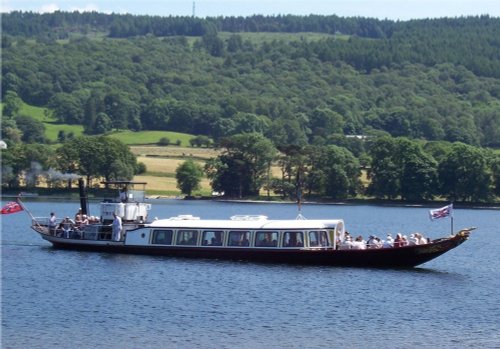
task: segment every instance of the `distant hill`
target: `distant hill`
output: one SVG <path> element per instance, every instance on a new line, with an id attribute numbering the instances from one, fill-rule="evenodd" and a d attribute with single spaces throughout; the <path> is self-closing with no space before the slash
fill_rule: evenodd
<path id="1" fill-rule="evenodd" d="M 460 141 L 481 146 L 500 146 L 500 19 L 486 16 L 398 22 L 365 18 L 345 18 L 334 16 L 264 16 L 207 18 L 140 16 L 76 12 L 45 14 L 14 12 L 2 15 L 2 94 L 13 91 L 27 104 L 49 108 L 56 122 L 78 126 L 87 133 L 94 134 L 117 129 L 167 131 L 209 136 L 215 139 L 243 132 L 261 132 L 278 145 L 328 144 L 333 134 L 347 135 L 379 133 L 431 140 Z"/>

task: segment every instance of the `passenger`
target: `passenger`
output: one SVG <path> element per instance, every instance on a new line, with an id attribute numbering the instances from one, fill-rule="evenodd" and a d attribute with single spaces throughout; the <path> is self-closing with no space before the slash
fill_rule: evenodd
<path id="1" fill-rule="evenodd" d="M 362 236 L 358 236 L 353 243 L 352 248 L 354 249 L 358 249 L 362 250 L 366 249 L 367 245 L 366 246 L 366 241 L 364 240 Z"/>
<path id="2" fill-rule="evenodd" d="M 84 215 L 83 214 L 82 219 L 80 226 L 82 227 L 85 226 L 89 224 L 89 220 L 87 216 L 88 215 Z"/>
<path id="3" fill-rule="evenodd" d="M 69 238 L 74 226 L 75 222 L 68 217 L 70 216 L 66 216 L 64 220 L 59 224 L 59 229 L 62 231 L 63 237 Z"/>
<path id="4" fill-rule="evenodd" d="M 398 233 L 395 240 L 394 241 L 394 247 L 400 247 L 404 246 L 404 243 L 402 234 Z"/>
<path id="5" fill-rule="evenodd" d="M 383 243 L 383 248 L 392 248 L 394 245 L 394 239 L 393 239 L 391 234 L 388 234 L 386 239 Z"/>
<path id="6" fill-rule="evenodd" d="M 371 236 L 367 243 L 367 247 L 373 249 L 381 248 L 382 246 L 382 242 L 379 238 L 375 236 Z"/>
<path id="7" fill-rule="evenodd" d="M 113 221 L 111 225 L 112 227 L 112 240 L 115 241 L 120 241 L 121 239 L 122 229 L 123 229 L 121 217 L 120 217 L 115 213 L 113 213 L 114 220 Z"/>
<path id="8" fill-rule="evenodd" d="M 408 240 L 408 245 L 411 246 L 418 245 L 419 243 L 418 239 L 416 238 L 415 234 L 411 234 Z"/>
<path id="9" fill-rule="evenodd" d="M 79 213 L 78 212 L 75 216 L 75 225 L 79 227 L 80 226 L 82 225 L 83 217 L 83 215 Z M 82 210 L 78 211 L 81 212 L 81 211 Z"/>
<path id="10" fill-rule="evenodd" d="M 74 220 L 76 224 L 77 222 L 77 225 L 80 221 L 81 223 L 82 217 L 82 208 L 79 208 L 78 212 L 75 214 L 75 218 Z"/>
<path id="11" fill-rule="evenodd" d="M 249 240 L 246 233 L 242 233 L 240 242 L 239 243 L 240 246 L 249 246 L 250 244 Z"/>
<path id="12" fill-rule="evenodd" d="M 51 212 L 50 214 L 49 223 L 48 221 L 49 234 L 55 236 L 57 223 L 57 219 L 54 212 Z"/>
<path id="13" fill-rule="evenodd" d="M 339 247 L 340 250 L 345 250 L 352 249 L 353 247 L 352 237 L 350 236 L 346 236 L 344 241 L 343 241 Z"/>
<path id="14" fill-rule="evenodd" d="M 403 246 L 407 246 L 409 245 L 409 241 L 407 236 L 405 235 L 404 234 L 402 238 L 403 240 Z"/>
<path id="15" fill-rule="evenodd" d="M 215 232 L 214 235 L 211 240 L 211 245 L 214 246 L 222 246 L 222 232 Z"/>
<path id="16" fill-rule="evenodd" d="M 119 195 L 120 202 L 124 203 L 128 201 L 128 198 L 127 191 L 126 187 L 125 187 L 121 189 Z"/>
<path id="17" fill-rule="evenodd" d="M 273 246 L 272 238 L 271 234 L 267 233 L 266 235 L 265 233 L 264 239 L 260 241 L 260 246 L 269 247 Z"/>
<path id="18" fill-rule="evenodd" d="M 222 245 L 222 241 L 216 237 L 213 237 L 212 236 L 211 241 L 210 245 L 213 246 L 220 246 Z"/>
<path id="19" fill-rule="evenodd" d="M 370 249 L 377 248 L 376 245 L 377 245 L 377 241 L 375 236 L 373 235 L 371 235 L 368 240 L 367 243 L 367 248 Z"/>
<path id="20" fill-rule="evenodd" d="M 419 245 L 427 244 L 427 239 L 423 237 L 423 235 L 419 233 L 416 233 L 415 235 L 417 239 Z"/>

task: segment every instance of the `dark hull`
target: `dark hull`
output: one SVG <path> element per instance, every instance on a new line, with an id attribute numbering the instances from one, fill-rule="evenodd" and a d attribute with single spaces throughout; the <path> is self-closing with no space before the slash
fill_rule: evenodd
<path id="1" fill-rule="evenodd" d="M 453 237 L 435 240 L 429 244 L 394 248 L 355 250 L 313 249 L 285 249 L 222 247 L 190 247 L 168 246 L 128 246 L 121 243 L 109 242 L 92 242 L 73 239 L 57 238 L 40 233 L 44 239 L 51 242 L 56 248 L 114 253 L 121 253 L 194 258 L 219 259 L 276 263 L 339 266 L 394 268 L 404 268 L 413 267 L 427 262 L 456 247 L 465 241 L 469 235 L 469 231 L 459 233 Z"/>

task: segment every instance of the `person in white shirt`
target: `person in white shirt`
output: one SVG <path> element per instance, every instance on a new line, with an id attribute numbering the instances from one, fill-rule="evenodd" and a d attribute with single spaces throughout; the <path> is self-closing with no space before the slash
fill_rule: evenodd
<path id="1" fill-rule="evenodd" d="M 353 249 L 366 249 L 366 242 L 363 238 L 362 236 L 358 236 L 353 243 L 352 248 Z"/>
<path id="2" fill-rule="evenodd" d="M 417 240 L 419 245 L 427 244 L 428 243 L 427 239 L 422 236 L 422 234 L 418 233 L 416 233 L 415 236 Z"/>
<path id="3" fill-rule="evenodd" d="M 49 234 L 51 235 L 55 235 L 56 228 L 57 224 L 57 219 L 54 212 L 52 212 L 51 211 L 48 225 L 49 229 Z"/>
<path id="4" fill-rule="evenodd" d="M 419 243 L 418 239 L 417 239 L 415 234 L 411 234 L 408 240 L 408 245 L 412 246 L 413 245 L 418 245 Z"/>
<path id="5" fill-rule="evenodd" d="M 393 247 L 394 241 L 391 234 L 388 234 L 386 239 L 383 244 L 383 248 L 391 248 Z"/>
<path id="6" fill-rule="evenodd" d="M 120 217 L 114 213 L 113 212 L 114 219 L 112 225 L 112 240 L 115 241 L 119 241 L 121 240 L 122 232 L 122 222 L 121 217 Z"/>

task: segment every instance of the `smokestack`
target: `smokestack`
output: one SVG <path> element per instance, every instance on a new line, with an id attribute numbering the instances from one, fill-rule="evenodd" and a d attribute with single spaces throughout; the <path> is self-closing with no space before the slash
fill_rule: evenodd
<path id="1" fill-rule="evenodd" d="M 86 189 L 85 187 L 83 178 L 79 178 L 78 181 L 79 188 L 80 202 L 81 207 L 82 211 L 82 214 L 88 215 L 89 214 L 89 210 L 87 196 Z"/>

